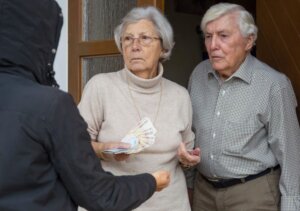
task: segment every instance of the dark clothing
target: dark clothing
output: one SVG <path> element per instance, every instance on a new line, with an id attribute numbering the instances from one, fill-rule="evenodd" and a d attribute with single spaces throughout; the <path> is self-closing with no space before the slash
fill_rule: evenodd
<path id="1" fill-rule="evenodd" d="M 103 171 L 102 167 L 91 146 L 90 138 L 86 130 L 87 126 L 81 117 L 71 96 L 55 88 L 46 85 L 55 85 L 51 65 L 54 59 L 53 51 L 57 46 L 62 18 L 57 3 L 52 0 L 0 0 L 0 138 L 0 210 L 61 211 L 76 210 L 78 205 L 91 210 L 115 211 L 130 210 L 138 206 L 151 196 L 155 190 L 155 179 L 149 174 L 143 174 L 136 176 L 124 176 L 116 177 Z"/>
<path id="2" fill-rule="evenodd" d="M 56 50 L 60 35 L 61 28 L 63 21 L 61 10 L 54 0 L 11 0 L 0 0 L 0 65 L 3 67 L 22 67 L 21 69 L 17 68 L 13 68 L 21 74 L 25 74 L 32 73 L 38 83 L 51 86 L 56 85 L 54 78 L 54 73 L 52 69 Z M 3 69 L 0 71 L 11 71 Z"/>
<path id="3" fill-rule="evenodd" d="M 151 196 L 155 188 L 155 182 L 151 175 L 145 175 L 126 177 L 115 177 L 103 171 L 91 147 L 89 135 L 86 130 L 87 126 L 78 113 L 77 108 L 70 96 L 54 88 L 40 85 L 31 80 L 15 74 L 2 73 L 0 68 L 0 122 L 0 210 L 43 210 L 60 211 L 76 210 L 77 204 L 90 210 L 129 210 L 135 207 Z"/>

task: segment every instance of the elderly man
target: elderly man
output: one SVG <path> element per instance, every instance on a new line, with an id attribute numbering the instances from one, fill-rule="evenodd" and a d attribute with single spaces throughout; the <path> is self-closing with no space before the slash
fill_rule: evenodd
<path id="1" fill-rule="evenodd" d="M 193 184 L 190 180 L 189 183 L 194 185 L 193 211 L 211 210 L 218 211 L 265 210 L 300 211 L 300 205 L 300 134 L 299 125 L 295 110 L 297 103 L 291 84 L 288 78 L 255 58 L 250 53 L 257 36 L 257 28 L 250 13 L 237 4 L 221 3 L 213 6 L 207 11 L 202 20 L 201 27 L 205 37 L 205 45 L 209 56 L 209 60 L 201 62 L 192 73 L 189 84 L 189 88 L 194 112 L 193 125 L 196 136 L 196 146 L 201 146 L 202 156 L 202 162 L 197 166 Z"/>

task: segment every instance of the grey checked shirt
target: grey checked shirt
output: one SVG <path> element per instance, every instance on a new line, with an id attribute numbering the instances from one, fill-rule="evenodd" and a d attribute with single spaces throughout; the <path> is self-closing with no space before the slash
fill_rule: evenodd
<path id="1" fill-rule="evenodd" d="M 280 178 L 281 202 L 281 211 L 300 211 L 300 131 L 295 109 L 297 105 L 296 99 L 290 82 L 288 78 L 250 55 L 248 55 L 245 61 L 231 77 L 224 81 L 220 79 L 207 60 L 199 64 L 192 73 L 189 84 L 189 89 L 192 101 L 193 111 L 193 126 L 196 137 L 196 145 L 201 147 L 201 161 L 197 168 L 205 176 L 214 178 L 242 178 L 252 174 L 256 174 L 268 168 L 280 164 L 282 173 Z"/>

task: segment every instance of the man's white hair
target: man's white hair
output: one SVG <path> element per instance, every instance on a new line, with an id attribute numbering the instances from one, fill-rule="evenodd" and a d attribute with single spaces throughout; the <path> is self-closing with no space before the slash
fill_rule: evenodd
<path id="1" fill-rule="evenodd" d="M 201 24 L 201 29 L 203 33 L 205 33 L 206 25 L 210 22 L 215 20 L 227 14 L 232 13 L 237 13 L 238 15 L 238 23 L 241 34 L 245 37 L 248 37 L 249 35 L 253 35 L 254 39 L 254 43 L 257 38 L 257 36 L 258 30 L 253 17 L 245 8 L 241 6 L 236 4 L 226 3 L 219 3 L 212 6 L 207 10 L 202 19 Z"/>

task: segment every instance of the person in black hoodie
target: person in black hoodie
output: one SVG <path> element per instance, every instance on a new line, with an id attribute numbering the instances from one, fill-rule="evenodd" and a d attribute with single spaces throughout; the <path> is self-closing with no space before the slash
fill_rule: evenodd
<path id="1" fill-rule="evenodd" d="M 96 155 L 91 146 L 90 138 L 86 130 L 87 126 L 81 117 L 71 96 L 57 88 L 57 84 L 54 78 L 53 63 L 58 43 L 63 19 L 60 8 L 54 0 L 0 0 L 0 124 L 0 210 L 61 211 L 67 211 L 76 210 L 79 205 L 89 210 L 118 211 L 134 209 L 150 197 L 156 190 L 160 190 L 168 185 L 170 175 L 165 171 L 159 171 L 152 174 L 142 174 L 134 176 L 114 176 L 108 172 L 104 172 Z"/>

